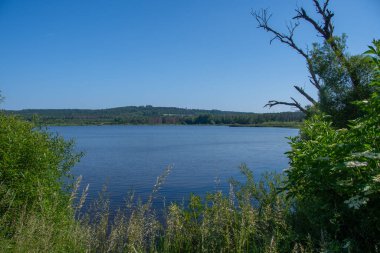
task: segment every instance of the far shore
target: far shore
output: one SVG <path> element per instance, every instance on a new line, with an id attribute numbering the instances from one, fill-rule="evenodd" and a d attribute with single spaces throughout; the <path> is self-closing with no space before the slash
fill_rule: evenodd
<path id="1" fill-rule="evenodd" d="M 79 123 L 54 123 L 38 122 L 37 125 L 44 126 L 216 126 L 239 127 L 267 127 L 290 128 L 300 128 L 301 124 L 301 122 L 266 122 L 258 124 L 125 124 L 105 123 L 107 122 L 99 123 L 93 123 L 89 122 Z"/>

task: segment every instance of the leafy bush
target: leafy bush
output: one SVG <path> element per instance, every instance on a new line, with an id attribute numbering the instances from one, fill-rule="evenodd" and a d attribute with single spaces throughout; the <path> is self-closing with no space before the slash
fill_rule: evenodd
<path id="1" fill-rule="evenodd" d="M 66 212 L 69 198 L 69 193 L 64 188 L 66 179 L 70 177 L 69 170 L 79 159 L 80 155 L 73 152 L 73 147 L 71 142 L 66 142 L 61 138 L 41 130 L 37 130 L 33 124 L 20 120 L 13 116 L 0 115 L 0 215 L 2 224 L 6 229 L 1 231 L 6 234 L 13 234 L 14 225 L 21 216 L 22 213 L 27 213 L 32 210 L 38 213 L 53 213 L 56 218 L 59 210 Z"/>
<path id="2" fill-rule="evenodd" d="M 290 161 L 290 168 L 287 172 L 288 177 L 285 188 L 288 192 L 289 197 L 293 197 L 296 201 L 296 226 L 298 233 L 306 236 L 309 232 L 314 239 L 325 240 L 330 239 L 331 243 L 330 248 L 340 251 L 344 248 L 349 248 L 366 252 L 371 252 L 380 246 L 380 109 L 380 76 L 379 72 L 380 66 L 380 41 L 374 41 L 374 45 L 367 53 L 372 55 L 372 61 L 376 70 L 375 76 L 371 84 L 375 91 L 369 100 L 357 102 L 363 112 L 364 116 L 352 121 L 347 129 L 336 129 L 332 127 L 332 123 L 328 116 L 316 115 L 304 123 L 300 135 L 291 139 L 292 150 L 288 154 Z"/>

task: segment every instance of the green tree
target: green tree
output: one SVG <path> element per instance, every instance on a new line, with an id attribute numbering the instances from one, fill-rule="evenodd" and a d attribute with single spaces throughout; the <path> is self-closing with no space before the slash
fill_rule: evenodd
<path id="1" fill-rule="evenodd" d="M 374 74 L 374 69 L 369 57 L 361 55 L 351 56 L 346 52 L 346 36 L 344 35 L 335 39 L 341 51 L 345 53 L 345 57 L 352 67 L 355 72 L 358 79 L 358 84 L 354 86 L 347 70 L 338 59 L 330 46 L 325 42 L 322 44 L 315 43 L 310 53 L 313 70 L 319 78 L 321 87 L 319 91 L 318 108 L 325 113 L 332 116 L 334 126 L 341 127 L 347 126 L 349 120 L 355 119 L 362 115 L 359 109 L 352 101 L 362 100 L 370 97 L 372 89 L 369 84 Z"/>
<path id="2" fill-rule="evenodd" d="M 29 212 L 33 210 L 38 213 L 45 212 L 57 213 L 59 208 L 67 212 L 69 203 L 69 192 L 67 191 L 68 181 L 67 179 L 71 177 L 70 173 L 70 169 L 80 158 L 81 154 L 76 154 L 73 150 L 73 143 L 64 141 L 64 139 L 58 136 L 36 128 L 33 124 L 19 119 L 13 116 L 7 116 L 0 113 L 0 224 L 5 228 L 0 233 L 12 233 L 13 225 L 21 216 L 22 212 Z"/>
<path id="3" fill-rule="evenodd" d="M 304 8 L 296 8 L 296 14 L 293 18 L 296 23 L 290 23 L 287 34 L 280 32 L 271 26 L 269 23 L 271 16 L 266 10 L 252 13 L 258 22 L 258 27 L 274 35 L 272 40 L 278 40 L 282 43 L 287 45 L 293 49 L 304 58 L 309 72 L 309 76 L 310 84 L 318 91 L 318 98 L 314 98 L 307 93 L 302 87 L 295 85 L 294 88 L 312 104 L 304 106 L 295 99 L 291 98 L 292 102 L 288 102 L 273 100 L 269 101 L 266 106 L 286 105 L 295 107 L 306 114 L 311 116 L 316 109 L 332 116 L 334 126 L 345 127 L 350 119 L 360 116 L 358 108 L 351 103 L 357 100 L 368 98 L 369 94 L 368 80 L 372 78 L 373 72 L 367 62 L 366 57 L 358 56 L 350 56 L 346 51 L 345 41 L 346 39 L 345 35 L 339 37 L 334 34 L 334 26 L 332 20 L 335 14 L 328 8 L 329 0 L 322 1 L 312 0 L 316 8 L 317 15 L 314 19 Z M 312 46 L 312 50 L 304 49 L 297 44 L 294 39 L 296 29 L 299 27 L 301 21 L 303 21 L 311 26 L 316 32 L 318 36 L 324 40 L 321 44 L 316 43 Z"/>
<path id="4" fill-rule="evenodd" d="M 373 79 L 370 84 L 373 90 L 370 98 L 356 103 L 362 111 L 362 116 L 350 122 L 347 129 L 335 129 L 332 125 L 331 118 L 318 114 L 305 121 L 300 135 L 291 139 L 292 148 L 288 155 L 290 159 L 290 169 L 286 172 L 287 176 L 286 189 L 289 197 L 295 199 L 296 228 L 299 234 L 305 236 L 310 233 L 314 239 L 325 240 L 329 237 L 333 242 L 329 248 L 341 252 L 343 248 L 350 248 L 356 252 L 376 252 L 376 248 L 380 247 L 380 176 L 380 41 L 374 41 L 374 44 L 367 53 L 371 54 L 374 73 Z"/>

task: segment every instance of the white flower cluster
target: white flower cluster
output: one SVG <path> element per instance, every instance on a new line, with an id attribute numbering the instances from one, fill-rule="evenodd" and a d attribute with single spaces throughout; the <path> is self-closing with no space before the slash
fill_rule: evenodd
<path id="1" fill-rule="evenodd" d="M 362 197 L 357 195 L 343 202 L 349 206 L 349 208 L 353 208 L 357 210 L 358 209 L 363 205 L 365 205 L 368 201 L 369 199 L 365 197 Z"/>
<path id="2" fill-rule="evenodd" d="M 373 176 L 373 181 L 377 183 L 380 183 L 380 174 L 376 175 L 374 178 Z"/>
<path id="3" fill-rule="evenodd" d="M 368 151 L 364 151 L 366 152 L 354 153 L 353 152 L 353 156 L 356 157 L 363 157 L 371 159 L 380 160 L 380 153 L 376 153 Z"/>
<path id="4" fill-rule="evenodd" d="M 360 167 L 364 167 L 368 165 L 368 163 L 366 162 L 352 161 L 348 161 L 350 162 L 345 162 L 346 167 L 351 168 Z"/>

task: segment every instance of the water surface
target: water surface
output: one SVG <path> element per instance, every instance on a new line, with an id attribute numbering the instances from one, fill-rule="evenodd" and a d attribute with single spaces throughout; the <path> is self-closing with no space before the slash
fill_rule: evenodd
<path id="1" fill-rule="evenodd" d="M 159 192 L 160 197 L 164 196 L 167 203 L 174 201 L 181 201 L 192 193 L 203 194 L 207 192 L 218 190 L 226 190 L 228 186 L 228 178 L 241 178 L 238 167 L 244 162 L 257 176 L 268 171 L 280 172 L 287 167 L 288 160 L 284 154 L 290 148 L 286 137 L 298 134 L 298 129 L 276 128 L 252 128 L 217 126 L 68 126 L 64 127 L 50 127 L 50 131 L 57 132 L 65 138 L 75 140 L 77 149 L 86 154 L 73 170 L 74 174 L 83 176 L 83 185 L 90 184 L 89 199 L 94 199 L 105 183 L 107 184 L 112 206 L 120 206 L 129 190 L 134 190 L 137 195 L 145 199 L 150 193 L 157 178 L 168 165 L 173 167 L 163 186 Z"/>

